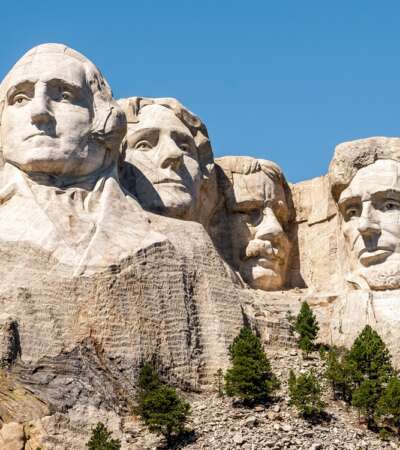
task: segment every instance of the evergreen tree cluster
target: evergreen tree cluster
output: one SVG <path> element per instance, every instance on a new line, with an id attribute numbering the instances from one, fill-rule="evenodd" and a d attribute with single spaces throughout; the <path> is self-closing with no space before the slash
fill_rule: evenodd
<path id="1" fill-rule="evenodd" d="M 235 397 L 248 404 L 253 404 L 257 402 L 265 402 L 269 400 L 274 391 L 278 388 L 280 384 L 277 378 L 272 372 L 270 363 L 267 358 L 264 352 L 259 338 L 247 327 L 243 327 L 240 331 L 239 335 L 235 338 L 229 349 L 232 366 L 225 374 L 225 390 L 228 396 Z"/>
<path id="2" fill-rule="evenodd" d="M 182 400 L 175 389 L 161 381 L 154 367 L 147 362 L 142 368 L 139 375 L 139 390 L 137 398 L 137 405 L 135 412 L 148 427 L 151 432 L 162 434 L 169 443 L 180 437 L 185 432 L 185 423 L 190 413 L 190 405 L 186 401 Z"/>
<path id="3" fill-rule="evenodd" d="M 355 340 L 350 350 L 343 350 L 333 349 L 326 355 L 326 377 L 332 385 L 335 398 L 343 400 L 357 408 L 361 414 L 365 417 L 370 428 L 377 428 L 382 424 L 398 431 L 400 424 L 400 380 L 397 376 L 391 363 L 391 356 L 386 346 L 376 331 L 367 325 Z"/>

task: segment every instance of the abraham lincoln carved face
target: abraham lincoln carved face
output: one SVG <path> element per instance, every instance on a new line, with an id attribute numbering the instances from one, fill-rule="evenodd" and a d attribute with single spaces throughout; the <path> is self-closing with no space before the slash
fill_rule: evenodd
<path id="1" fill-rule="evenodd" d="M 341 234 L 344 240 L 350 280 L 361 280 L 360 284 L 368 287 L 373 290 L 380 290 L 400 288 L 400 162 L 389 157 L 395 157 L 400 144 L 399 139 L 379 138 L 374 138 L 343 144 L 336 149 L 335 157 L 331 164 L 330 173 L 333 196 L 337 202 L 340 219 Z M 355 160 L 357 156 L 361 156 L 362 165 Z"/>

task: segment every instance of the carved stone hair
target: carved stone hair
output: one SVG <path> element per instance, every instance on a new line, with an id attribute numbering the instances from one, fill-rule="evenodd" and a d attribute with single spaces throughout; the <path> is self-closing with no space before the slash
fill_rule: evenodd
<path id="1" fill-rule="evenodd" d="M 126 133 L 126 121 L 125 116 L 119 105 L 113 98 L 111 89 L 107 82 L 97 67 L 88 59 L 83 55 L 76 51 L 62 44 L 49 44 L 43 44 L 33 48 L 23 55 L 12 68 L 0 85 L 0 123 L 9 82 L 14 70 L 22 66 L 30 64 L 38 54 L 62 54 L 79 61 L 85 71 L 85 75 L 87 86 L 93 97 L 93 109 L 94 115 L 92 124 L 91 135 L 93 139 L 99 141 L 105 145 L 117 158 L 122 140 Z"/>
<path id="2" fill-rule="evenodd" d="M 337 202 L 342 191 L 347 188 L 357 172 L 362 168 L 372 164 L 380 159 L 389 159 L 400 162 L 400 138 L 373 137 L 371 138 L 363 139 L 347 142 L 340 144 L 335 148 L 335 152 L 329 168 L 329 178 L 332 196 L 336 202 Z"/>
<path id="3" fill-rule="evenodd" d="M 204 123 L 199 118 L 186 108 L 177 100 L 173 98 L 154 98 L 133 97 L 125 99 L 121 99 L 118 101 L 120 105 L 125 112 L 128 124 L 140 123 L 140 113 L 143 108 L 150 105 L 158 105 L 170 109 L 181 122 L 188 128 L 192 135 L 198 151 L 198 156 L 200 165 L 202 172 L 204 178 L 210 178 L 214 168 L 214 159 L 211 145 L 209 139 L 207 129 Z"/>

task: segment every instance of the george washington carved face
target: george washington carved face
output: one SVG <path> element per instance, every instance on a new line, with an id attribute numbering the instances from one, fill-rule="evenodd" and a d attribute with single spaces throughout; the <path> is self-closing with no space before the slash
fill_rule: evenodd
<path id="1" fill-rule="evenodd" d="M 1 119 L 1 145 L 5 161 L 14 165 L 26 172 L 37 172 L 55 175 L 82 176 L 93 172 L 102 167 L 106 158 L 107 146 L 106 139 L 101 142 L 95 132 L 96 121 L 102 114 L 102 105 L 110 114 L 111 108 L 111 91 L 109 95 L 109 104 L 103 99 L 104 105 L 96 104 L 100 91 L 109 91 L 100 74 L 94 66 L 80 54 L 71 50 L 63 51 L 66 47 L 58 44 L 45 44 L 27 53 L 8 74 L 1 87 L 2 112 Z M 105 121 L 102 125 L 106 127 Z"/>

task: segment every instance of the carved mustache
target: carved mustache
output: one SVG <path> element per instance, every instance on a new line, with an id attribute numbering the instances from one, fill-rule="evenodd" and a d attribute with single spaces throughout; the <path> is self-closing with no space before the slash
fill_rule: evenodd
<path id="1" fill-rule="evenodd" d="M 248 259 L 256 257 L 262 257 L 272 261 L 277 260 L 282 263 L 283 259 L 281 252 L 281 246 L 274 246 L 272 242 L 265 240 L 255 239 L 250 241 L 245 250 L 245 258 L 243 259 Z"/>

